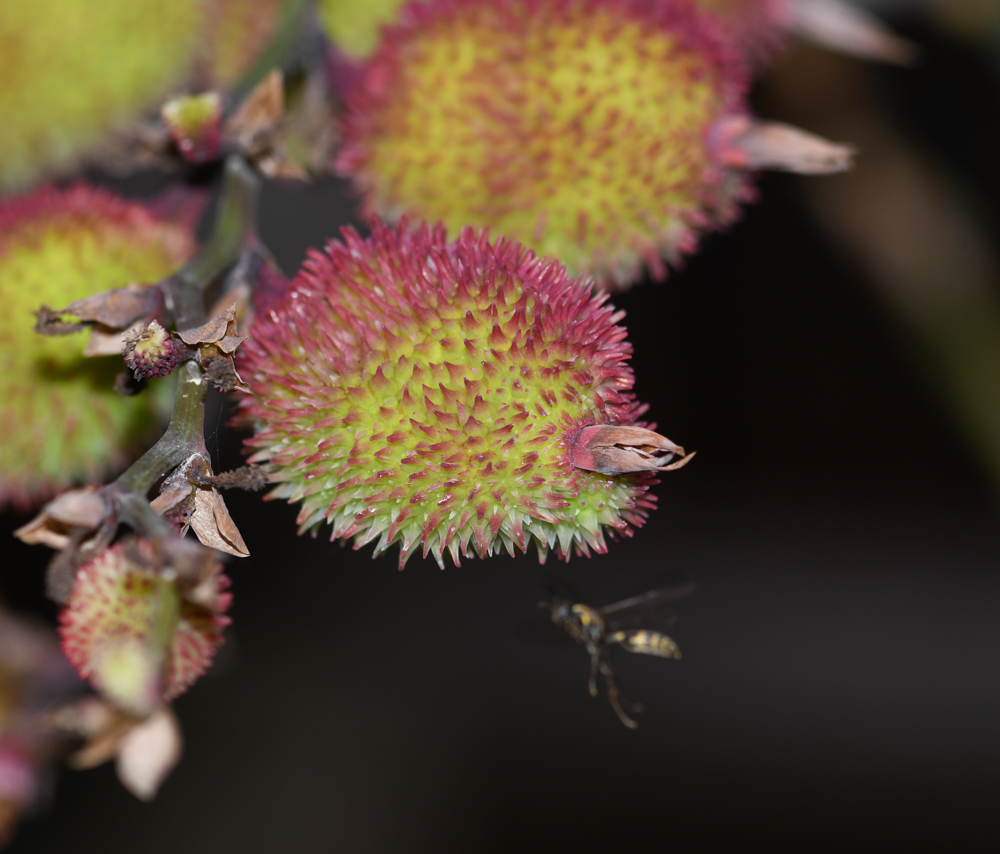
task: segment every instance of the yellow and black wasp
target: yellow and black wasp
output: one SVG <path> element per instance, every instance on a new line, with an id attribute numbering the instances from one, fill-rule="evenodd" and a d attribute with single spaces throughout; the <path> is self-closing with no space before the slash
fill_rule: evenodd
<path id="1" fill-rule="evenodd" d="M 629 652 L 677 659 L 681 657 L 678 647 L 670 637 L 649 628 L 640 628 L 670 616 L 673 603 L 690 594 L 695 587 L 692 583 L 657 588 L 636 596 L 596 608 L 554 594 L 551 601 L 540 602 L 539 607 L 550 610 L 552 623 L 561 628 L 574 640 L 585 646 L 591 660 L 589 691 L 594 698 L 598 695 L 598 675 L 603 676 L 609 701 L 618 717 L 626 727 L 636 728 L 638 724 L 629 714 L 643 711 L 641 704 L 631 702 L 622 694 L 612 656 L 613 647 L 618 646 Z"/>

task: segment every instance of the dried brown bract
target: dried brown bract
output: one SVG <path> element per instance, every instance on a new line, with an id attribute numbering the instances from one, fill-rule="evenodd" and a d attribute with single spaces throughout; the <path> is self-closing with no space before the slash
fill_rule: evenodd
<path id="1" fill-rule="evenodd" d="M 150 505 L 169 520 L 183 535 L 190 526 L 202 544 L 238 557 L 247 557 L 249 552 L 237 527 L 230 516 L 222 496 L 211 482 L 213 477 L 210 461 L 204 455 L 192 455 L 185 463 L 178 467 L 164 483 L 159 496 Z"/>
<path id="2" fill-rule="evenodd" d="M 684 448 L 657 433 L 643 427 L 625 426 L 596 425 L 580 429 L 570 442 L 570 462 L 578 468 L 610 475 L 619 475 L 632 472 L 651 471 L 674 471 L 686 465 L 695 454 L 685 454 Z"/>

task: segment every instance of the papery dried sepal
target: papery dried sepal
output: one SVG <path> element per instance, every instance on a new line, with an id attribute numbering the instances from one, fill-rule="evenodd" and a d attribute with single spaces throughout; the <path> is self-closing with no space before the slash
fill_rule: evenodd
<path id="1" fill-rule="evenodd" d="M 754 120 L 749 117 L 740 116 L 731 118 L 716 128 L 720 160 L 730 165 L 748 169 L 768 169 L 813 175 L 834 174 L 850 170 L 853 166 L 853 159 L 857 152 L 856 146 L 844 143 L 836 143 L 785 123 Z"/>
<path id="2" fill-rule="evenodd" d="M 124 733 L 118 747 L 116 759 L 116 771 L 120 781 L 131 793 L 140 799 L 148 801 L 155 797 L 165 779 L 180 760 L 183 747 L 181 732 L 175 715 L 169 707 L 163 706 Z"/>
<path id="3" fill-rule="evenodd" d="M 190 526 L 203 545 L 239 557 L 249 557 L 248 549 L 219 492 L 212 483 L 214 479 L 210 463 L 207 457 L 202 455 L 194 455 L 175 470 L 164 483 L 159 496 L 150 503 L 153 509 L 170 519 L 183 535 Z"/>
<path id="4" fill-rule="evenodd" d="M 685 454 L 684 448 L 649 429 L 632 426 L 593 425 L 579 430 L 569 441 L 569 459 L 574 466 L 585 470 L 614 475 L 645 471 L 674 471 L 686 465 L 695 453 Z"/>

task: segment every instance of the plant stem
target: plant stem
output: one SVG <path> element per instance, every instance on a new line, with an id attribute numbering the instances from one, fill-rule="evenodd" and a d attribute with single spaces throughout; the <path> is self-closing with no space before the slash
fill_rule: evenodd
<path id="1" fill-rule="evenodd" d="M 305 12 L 311 4 L 310 0 L 287 0 L 282 11 L 281 16 L 273 37 L 249 70 L 231 91 L 229 101 L 232 105 L 238 105 L 258 86 L 271 71 L 286 60 L 300 35 Z"/>
<path id="2" fill-rule="evenodd" d="M 134 493 L 145 497 L 158 480 L 193 454 L 198 453 L 207 454 L 203 436 L 204 411 L 207 388 L 202 369 L 194 361 L 184 362 L 179 372 L 181 376 L 171 420 L 166 431 L 156 444 L 151 448 L 113 483 L 119 491 Z"/>
<path id="3" fill-rule="evenodd" d="M 173 276 L 164 289 L 168 307 L 172 311 L 177 329 L 181 330 L 200 325 L 207 319 L 204 295 L 213 282 L 239 259 L 240 253 L 255 234 L 260 193 L 262 182 L 260 177 L 238 153 L 226 158 L 217 210 L 210 237 L 191 260 Z"/>
<path id="4" fill-rule="evenodd" d="M 206 320 L 205 293 L 215 280 L 238 261 L 243 250 L 255 234 L 261 179 L 241 155 L 231 155 L 226 161 L 217 210 L 211 235 L 193 259 L 173 276 L 165 289 L 168 307 L 172 311 L 177 329 L 184 329 L 199 325 Z M 112 484 L 119 493 L 132 493 L 145 498 L 157 481 L 193 454 L 207 454 L 203 434 L 204 411 L 207 387 L 201 367 L 193 361 L 184 363 L 177 372 L 180 376 L 173 414 L 168 428 L 161 439 Z M 128 511 L 144 528 L 149 521 L 136 507 Z"/>

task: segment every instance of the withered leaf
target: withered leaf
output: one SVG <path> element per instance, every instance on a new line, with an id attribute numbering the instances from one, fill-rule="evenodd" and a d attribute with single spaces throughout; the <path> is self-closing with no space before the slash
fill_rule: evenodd
<path id="1" fill-rule="evenodd" d="M 210 484 L 213 474 L 208 458 L 196 453 L 178 467 L 165 482 L 158 497 L 151 502 L 151 506 L 160 513 L 168 517 L 172 515 L 182 522 L 182 533 L 190 527 L 203 545 L 240 557 L 249 557 L 249 552 L 237 527 L 233 521 L 222 497 L 216 488 Z"/>
<path id="2" fill-rule="evenodd" d="M 284 96 L 283 77 L 280 71 L 276 70 L 270 73 L 248 96 L 226 123 L 226 133 L 239 136 L 255 135 L 274 126 L 282 119 L 284 112 Z"/>
<path id="3" fill-rule="evenodd" d="M 246 336 L 235 336 L 227 335 L 215 344 L 224 353 L 228 355 L 233 354 L 242 342 L 246 340 Z"/>
<path id="4" fill-rule="evenodd" d="M 65 492 L 44 506 L 41 512 L 32 520 L 13 533 L 26 544 L 43 544 L 57 550 L 65 549 L 71 543 L 73 529 L 93 530 L 100 526 L 112 512 L 112 507 L 101 488 L 92 486 Z"/>
<path id="5" fill-rule="evenodd" d="M 237 527 L 231 517 L 220 493 L 213 488 L 196 488 L 194 508 L 189 524 L 202 544 L 233 555 L 237 557 L 248 557 L 249 552 Z"/>
<path id="6" fill-rule="evenodd" d="M 50 709 L 41 716 L 40 722 L 43 727 L 58 733 L 84 739 L 84 745 L 68 759 L 70 767 L 80 770 L 91 768 L 111 759 L 116 755 L 120 738 L 136 722 L 132 716 L 116 708 L 102 698 L 95 696 L 84 696 L 60 704 Z"/>
<path id="7" fill-rule="evenodd" d="M 113 329 L 125 329 L 141 318 L 157 314 L 162 306 L 162 297 L 159 288 L 135 284 L 131 284 L 124 287 L 112 290 L 74 302 L 58 313 L 73 316 L 84 322 L 91 322 Z"/>
<path id="8" fill-rule="evenodd" d="M 95 325 L 91 330 L 91 335 L 82 355 L 88 357 L 111 355 L 121 355 L 125 347 L 125 336 L 142 328 L 147 324 L 149 318 L 143 318 L 126 329 L 122 330 L 109 329 L 100 325 Z"/>
<path id="9" fill-rule="evenodd" d="M 33 330 L 37 333 L 48 336 L 61 336 L 75 333 L 86 328 L 84 323 L 71 323 L 62 320 L 61 313 L 43 305 L 35 312 L 36 322 Z"/>
<path id="10" fill-rule="evenodd" d="M 150 502 L 152 508 L 161 515 L 168 515 L 180 505 L 182 501 L 192 496 L 194 486 L 183 477 L 172 477 L 163 484 L 160 494 Z"/>
<path id="11" fill-rule="evenodd" d="M 206 323 L 201 326 L 185 330 L 179 331 L 178 334 L 182 341 L 190 346 L 195 346 L 208 343 L 217 343 L 228 337 L 237 337 L 236 310 L 237 305 L 233 304 L 213 317 Z"/>

